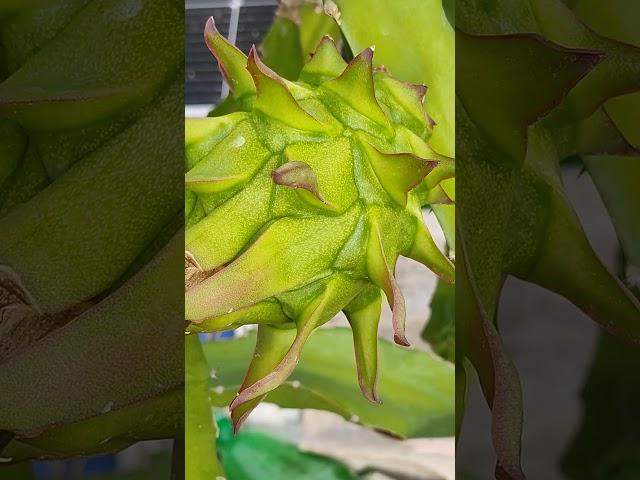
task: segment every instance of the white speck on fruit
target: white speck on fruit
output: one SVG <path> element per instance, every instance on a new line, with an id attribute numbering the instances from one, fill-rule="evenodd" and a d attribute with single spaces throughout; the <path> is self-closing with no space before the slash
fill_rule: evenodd
<path id="1" fill-rule="evenodd" d="M 232 144 L 232 148 L 239 148 L 245 144 L 246 142 L 246 140 L 244 136 L 239 136 L 238 138 L 234 140 Z"/>
<path id="2" fill-rule="evenodd" d="M 214 388 L 214 392 L 219 395 L 223 394 L 225 390 L 225 387 L 221 385 Z"/>
<path id="3" fill-rule="evenodd" d="M 292 382 L 292 386 L 295 390 L 296 389 L 300 388 L 301 384 L 301 382 L 297 380 L 295 380 Z"/>
<path id="4" fill-rule="evenodd" d="M 350 421 L 354 423 L 358 423 L 360 420 L 359 416 L 357 415 L 353 415 L 350 417 Z"/>

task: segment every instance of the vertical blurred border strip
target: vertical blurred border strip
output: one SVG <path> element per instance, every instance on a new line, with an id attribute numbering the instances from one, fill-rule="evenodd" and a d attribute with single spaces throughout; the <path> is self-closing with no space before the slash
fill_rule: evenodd
<path id="1" fill-rule="evenodd" d="M 456 4 L 456 109 L 460 199 L 457 231 L 465 266 L 457 271 L 457 357 L 461 368 L 467 367 L 467 377 L 475 369 L 492 414 L 492 438 L 497 457 L 495 476 L 500 479 L 525 479 L 521 466 L 522 396 L 520 381 L 499 335 L 498 306 L 504 282 L 509 275 L 537 284 L 568 299 L 610 334 L 634 346 L 640 342 L 640 306 L 628 278 L 619 278 L 605 267 L 591 247 L 585 233 L 566 196 L 560 176 L 560 164 L 567 159 L 583 156 L 613 218 L 625 257 L 631 263 L 635 257 L 629 249 L 638 222 L 628 214 L 638 195 L 629 191 L 625 180 L 640 185 L 638 173 L 615 159 L 637 155 L 637 138 L 634 134 L 633 112 L 615 114 L 616 97 L 640 90 L 640 47 L 620 35 L 628 26 L 627 15 L 635 14 L 635 26 L 640 20 L 635 2 L 622 0 L 610 3 L 582 1 L 536 0 L 481 2 L 459 0 Z M 622 171 L 636 180 L 613 178 Z"/>
<path id="2" fill-rule="evenodd" d="M 184 388 L 183 279 L 183 207 L 184 5 L 176 0 L 10 0 L 0 3 L 0 393 L 0 478 L 32 460 L 65 459 L 117 452 L 142 440 L 182 438 L 183 434 Z M 176 478 L 183 478 L 183 468 L 177 466 Z"/>

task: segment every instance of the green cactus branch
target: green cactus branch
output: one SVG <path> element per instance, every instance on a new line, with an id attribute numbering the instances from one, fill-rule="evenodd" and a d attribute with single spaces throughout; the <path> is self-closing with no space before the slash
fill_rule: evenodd
<path id="1" fill-rule="evenodd" d="M 458 354 L 468 359 L 476 370 L 493 415 L 493 440 L 498 458 L 497 475 L 523 479 L 519 458 L 511 448 L 519 444 L 521 421 L 512 410 L 504 411 L 504 403 L 495 404 L 497 381 L 513 377 L 501 393 L 517 404 L 522 392 L 516 378 L 498 370 L 503 363 L 500 342 L 482 334 L 488 318 L 494 324 L 498 316 L 497 305 L 506 276 L 513 275 L 563 295 L 611 333 L 633 343 L 640 341 L 640 304 L 625 285 L 601 263 L 591 246 L 564 192 L 559 170 L 561 161 L 572 155 L 633 154 L 633 147 L 603 106 L 613 97 L 639 88 L 638 48 L 600 35 L 586 26 L 559 0 L 539 0 L 532 2 L 498 2 L 489 9 L 481 11 L 465 0 L 456 7 L 457 47 L 467 61 L 457 71 L 458 168 L 465 181 L 460 184 L 459 243 L 466 244 L 466 268 L 458 272 L 457 312 Z M 506 446 L 494 432 L 509 432 L 510 444 Z M 475 288 L 460 292 L 460 287 L 470 281 Z M 605 190 L 606 175 L 595 182 Z M 466 296 L 483 307 L 479 311 Z M 598 165 L 608 172 L 616 171 L 602 164 Z M 622 230 L 628 235 L 629 227 L 623 222 Z M 625 211 L 620 201 L 618 215 Z M 457 368 L 463 368 L 461 357 Z M 589 272 L 589 279 L 580 272 Z"/>

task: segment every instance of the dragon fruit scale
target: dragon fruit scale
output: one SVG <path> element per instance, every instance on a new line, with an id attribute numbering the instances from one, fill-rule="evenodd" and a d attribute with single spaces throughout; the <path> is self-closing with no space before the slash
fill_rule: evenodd
<path id="1" fill-rule="evenodd" d="M 448 282 L 454 283 L 454 265 L 437 247 L 422 219 L 422 198 L 431 203 L 452 203 L 439 182 L 454 175 L 454 161 L 436 153 L 428 144 L 433 125 L 424 108 L 426 86 L 403 83 L 373 65 L 374 47 L 366 49 L 346 64 L 331 37 L 324 37 L 295 82 L 283 79 L 263 64 L 254 47 L 247 57 L 224 39 L 210 18 L 205 28 L 205 39 L 241 110 L 224 116 L 186 120 L 185 141 L 186 170 L 185 309 L 187 333 L 227 330 L 249 324 L 258 324 L 257 347 L 243 384 L 230 407 L 235 430 L 266 395 L 286 380 L 295 367 L 306 340 L 313 331 L 344 310 L 352 329 L 360 388 L 367 399 L 376 403 L 377 333 L 383 293 L 391 307 L 396 344 L 409 346 L 405 333 L 405 301 L 394 276 L 394 267 L 400 254 L 418 261 Z"/>

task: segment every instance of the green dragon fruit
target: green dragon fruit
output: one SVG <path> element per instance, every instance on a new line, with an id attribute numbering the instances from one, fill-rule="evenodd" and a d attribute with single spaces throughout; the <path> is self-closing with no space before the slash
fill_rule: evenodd
<path id="1" fill-rule="evenodd" d="M 409 346 L 405 333 L 405 301 L 394 276 L 394 266 L 400 254 L 418 261 L 449 282 L 454 283 L 454 265 L 437 247 L 422 220 L 421 205 L 424 199 L 433 204 L 453 202 L 439 182 L 454 176 L 454 161 L 435 152 L 428 144 L 434 124 L 424 110 L 425 86 L 405 83 L 389 76 L 382 68 L 373 68 L 374 47 L 366 49 L 346 64 L 329 36 L 324 37 L 295 82 L 285 80 L 263 64 L 253 47 L 248 57 L 224 40 L 211 17 L 205 28 L 205 39 L 242 111 L 218 117 L 186 120 L 186 196 L 185 309 L 188 333 L 226 330 L 249 324 L 258 324 L 257 346 L 242 387 L 230 407 L 236 431 L 253 408 L 293 372 L 304 344 L 313 331 L 343 310 L 352 328 L 360 388 L 367 399 L 379 403 L 376 391 L 378 325 L 383 292 L 391 308 L 396 344 Z"/>

